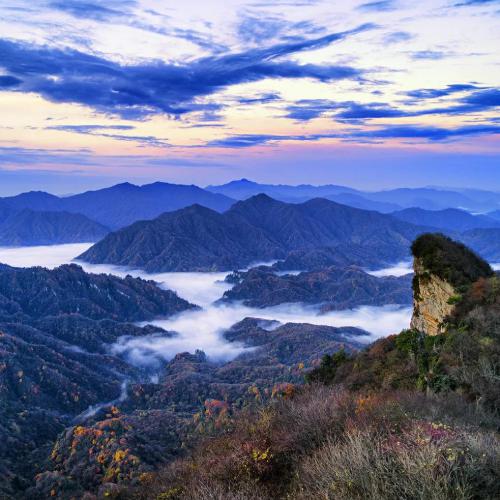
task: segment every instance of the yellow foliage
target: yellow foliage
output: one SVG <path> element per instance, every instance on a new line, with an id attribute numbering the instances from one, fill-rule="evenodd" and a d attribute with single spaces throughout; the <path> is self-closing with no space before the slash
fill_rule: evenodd
<path id="1" fill-rule="evenodd" d="M 257 462 L 260 461 L 267 461 L 271 458 L 270 449 L 271 448 L 267 448 L 265 451 L 261 451 L 257 449 L 252 450 L 252 456 L 253 460 Z"/>
<path id="2" fill-rule="evenodd" d="M 156 497 L 156 500 L 168 500 L 174 498 L 182 492 L 180 491 L 182 491 L 180 487 L 173 487 L 168 490 L 160 494 Z"/>
<path id="3" fill-rule="evenodd" d="M 77 426 L 74 430 L 74 435 L 77 436 L 81 436 L 86 434 L 87 430 L 85 427 L 81 426 Z"/>
<path id="4" fill-rule="evenodd" d="M 370 409 L 374 406 L 375 402 L 375 400 L 373 396 L 367 396 L 365 397 L 361 397 L 357 398 L 356 403 L 356 408 L 355 413 L 357 414 L 361 413 Z"/>
<path id="5" fill-rule="evenodd" d="M 144 472 L 139 476 L 139 480 L 141 483 L 145 483 L 150 481 L 153 479 L 154 475 L 151 473 Z"/>
<path id="6" fill-rule="evenodd" d="M 114 456 L 113 458 L 115 462 L 119 462 L 121 461 L 127 456 L 128 450 L 122 450 L 118 449 L 114 454 Z"/>

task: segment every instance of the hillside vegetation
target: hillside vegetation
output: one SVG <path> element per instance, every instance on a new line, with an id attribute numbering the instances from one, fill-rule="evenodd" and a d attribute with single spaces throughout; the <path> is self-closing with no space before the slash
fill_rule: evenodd
<path id="1" fill-rule="evenodd" d="M 150 476 L 143 478 L 143 485 L 123 493 L 126 497 L 168 499 L 274 499 L 279 498 L 374 499 L 494 499 L 500 496 L 500 444 L 498 432 L 500 421 L 500 281 L 483 262 L 462 245 L 437 235 L 427 235 L 414 242 L 414 253 L 435 271 L 459 284 L 464 292 L 449 318 L 444 333 L 431 337 L 422 332 L 408 330 L 377 342 L 356 355 L 341 351 L 323 357 L 321 365 L 307 374 L 308 385 L 290 388 L 270 401 L 258 401 L 226 422 L 222 431 L 214 432 L 208 424 L 214 416 L 205 414 L 205 432 L 189 456 Z"/>

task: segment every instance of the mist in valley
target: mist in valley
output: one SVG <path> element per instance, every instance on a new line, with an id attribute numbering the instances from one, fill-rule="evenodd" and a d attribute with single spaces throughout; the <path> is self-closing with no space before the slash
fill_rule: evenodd
<path id="1" fill-rule="evenodd" d="M 282 324 L 289 323 L 305 323 L 337 327 L 352 326 L 365 330 L 368 334 L 363 339 L 367 342 L 398 332 L 408 326 L 411 316 L 411 308 L 397 305 L 386 305 L 381 307 L 363 306 L 356 309 L 321 313 L 319 306 L 310 306 L 294 303 L 260 309 L 248 307 L 238 303 L 224 304 L 214 304 L 232 285 L 223 281 L 228 273 L 151 273 L 109 265 L 95 265 L 77 261 L 87 272 L 112 274 L 122 277 L 129 275 L 155 281 L 162 287 L 173 290 L 181 297 L 201 307 L 166 319 L 159 319 L 149 322 L 177 335 L 171 336 L 155 334 L 137 338 L 122 337 L 111 348 L 113 353 L 123 356 L 133 365 L 154 367 L 160 361 L 169 360 L 178 353 L 202 350 L 212 359 L 226 361 L 234 358 L 246 348 L 242 345 L 224 340 L 223 332 L 246 317 L 253 317 L 277 321 Z M 42 247 L 0 248 L 0 262 L 16 267 L 42 266 L 52 268 L 73 262 L 75 258 L 89 247 L 90 244 L 46 246 Z M 393 267 L 372 272 L 375 276 L 402 275 L 412 271 L 408 263 L 400 263 Z"/>

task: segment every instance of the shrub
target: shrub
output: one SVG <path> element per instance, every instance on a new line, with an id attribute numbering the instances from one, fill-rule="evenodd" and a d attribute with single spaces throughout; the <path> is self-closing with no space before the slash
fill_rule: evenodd
<path id="1" fill-rule="evenodd" d="M 340 440 L 327 440 L 324 445 L 311 456 L 305 459 L 300 467 L 293 497 L 299 499 L 319 498 L 340 500 L 367 499 L 412 499 L 423 498 L 431 500 L 483 498 L 496 498 L 500 491 L 495 470 L 500 465 L 498 455 L 492 452 L 498 444 L 494 437 L 475 433 L 456 435 L 453 430 L 441 424 L 428 424 L 416 423 L 397 436 L 380 435 L 370 430 L 353 429 Z"/>
<path id="2" fill-rule="evenodd" d="M 455 288 L 460 290 L 466 288 L 472 283 L 483 277 L 490 277 L 494 274 L 492 269 L 489 264 L 461 243 L 454 241 L 450 238 L 440 233 L 429 233 L 419 236 L 412 245 L 412 252 L 414 256 L 422 261 L 425 270 L 435 275 L 448 282 Z"/>
<path id="3" fill-rule="evenodd" d="M 153 477 L 133 498 L 184 499 L 225 499 L 244 500 L 288 498 L 377 499 L 424 498 L 434 499 L 497 498 L 500 493 L 499 443 L 498 435 L 477 428 L 478 407 L 467 404 L 457 396 L 429 396 L 414 392 L 351 393 L 336 387 L 308 385 L 289 399 L 281 399 L 261 409 L 243 413 L 236 417 L 233 431 L 207 440 L 195 450 L 191 458 L 177 462 Z M 499 425 L 493 417 L 489 422 L 493 427 Z"/>
<path id="4" fill-rule="evenodd" d="M 320 366 L 306 374 L 306 381 L 311 383 L 318 382 L 325 384 L 333 382 L 338 368 L 340 366 L 350 359 L 343 348 L 332 355 L 325 354 L 321 360 Z"/>

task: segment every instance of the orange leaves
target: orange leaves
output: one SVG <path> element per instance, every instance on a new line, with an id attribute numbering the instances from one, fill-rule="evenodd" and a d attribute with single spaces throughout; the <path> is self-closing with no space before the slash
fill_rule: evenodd
<path id="1" fill-rule="evenodd" d="M 371 395 L 369 395 L 365 397 L 361 396 L 357 398 L 355 403 L 356 403 L 355 411 L 356 415 L 362 414 L 363 413 L 368 412 L 373 409 L 377 401 L 375 397 Z"/>
<path id="2" fill-rule="evenodd" d="M 211 400 L 206 400 L 204 404 L 205 408 L 205 414 L 208 416 L 213 416 L 217 415 L 226 414 L 229 408 L 229 404 L 225 401 L 210 399 Z"/>
<path id="3" fill-rule="evenodd" d="M 282 397 L 286 399 L 290 398 L 291 397 L 295 394 L 296 389 L 294 385 L 290 383 L 279 383 L 274 386 L 272 390 L 271 397 Z"/>
<path id="4" fill-rule="evenodd" d="M 73 434 L 76 436 L 82 436 L 88 434 L 88 432 L 91 430 L 82 426 L 78 426 L 74 428 Z"/>

